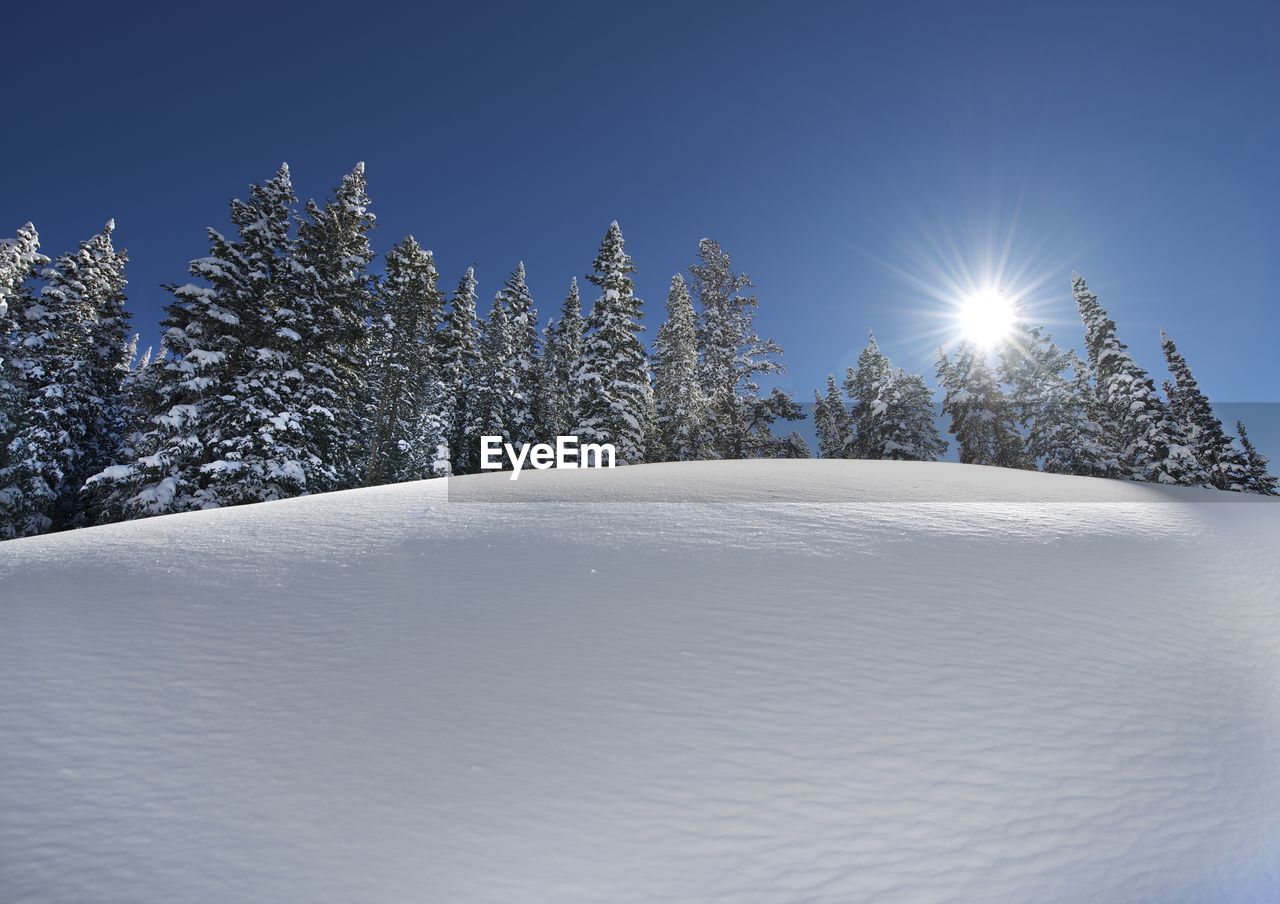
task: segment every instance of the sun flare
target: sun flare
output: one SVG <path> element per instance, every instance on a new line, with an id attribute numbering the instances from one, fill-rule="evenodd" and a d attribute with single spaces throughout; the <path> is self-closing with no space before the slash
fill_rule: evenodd
<path id="1" fill-rule="evenodd" d="M 1010 297 L 997 289 L 984 289 L 966 297 L 958 309 L 957 318 L 962 337 L 982 349 L 992 349 L 1010 336 L 1017 319 L 1016 307 Z"/>

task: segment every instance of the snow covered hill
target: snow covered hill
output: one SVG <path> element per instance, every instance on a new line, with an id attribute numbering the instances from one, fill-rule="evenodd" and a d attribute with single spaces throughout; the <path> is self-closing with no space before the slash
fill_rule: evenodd
<path id="1" fill-rule="evenodd" d="M 139 522 L 0 544 L 0 901 L 9 902 L 1035 901 L 1280 901 L 1280 504 L 1206 504 L 1220 495 L 944 464 L 775 460 L 472 477 L 395 486 Z M 523 504 L 468 504 L 518 491 Z"/>

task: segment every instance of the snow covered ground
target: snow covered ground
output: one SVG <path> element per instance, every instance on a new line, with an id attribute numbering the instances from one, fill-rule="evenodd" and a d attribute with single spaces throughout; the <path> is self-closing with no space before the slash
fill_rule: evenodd
<path id="1" fill-rule="evenodd" d="M 783 461 L 672 465 L 479 477 L 426 482 L 153 520 L 0 544 L 0 901 L 21 902 L 1027 901 L 1280 901 L 1280 504 L 1203 504 L 1215 494 L 941 464 Z M 525 505 L 466 504 L 457 500 L 519 491 Z"/>

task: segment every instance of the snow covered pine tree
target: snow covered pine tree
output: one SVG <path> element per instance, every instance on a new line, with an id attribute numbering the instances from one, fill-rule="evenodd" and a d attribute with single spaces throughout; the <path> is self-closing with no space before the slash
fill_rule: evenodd
<path id="1" fill-rule="evenodd" d="M 40 252 L 39 234 L 30 222 L 18 230 L 14 238 L 0 241 L 0 333 L 5 339 L 0 345 L 0 540 L 27 534 L 29 526 L 39 529 L 40 525 L 31 525 L 25 499 L 24 475 L 13 470 L 14 454 L 24 451 L 21 446 L 11 447 L 17 432 L 26 422 L 29 413 L 27 373 L 40 351 L 38 344 L 27 345 L 26 340 L 39 334 L 41 315 L 37 308 L 33 284 L 39 269 L 50 260 Z"/>
<path id="2" fill-rule="evenodd" d="M 852 417 L 833 375 L 829 374 L 827 378 L 827 390 L 825 396 L 814 390 L 814 416 L 815 430 L 819 446 L 819 455 L 823 458 L 851 458 L 854 452 L 854 435 Z"/>
<path id="3" fill-rule="evenodd" d="M 1014 420 L 1012 407 L 981 352 L 971 342 L 963 341 L 957 347 L 955 360 L 951 361 L 942 349 L 937 350 L 937 375 L 944 391 L 942 410 L 951 417 L 951 432 L 957 439 L 960 463 L 1016 468 L 1028 467 L 1020 433 Z"/>
<path id="4" fill-rule="evenodd" d="M 373 287 L 368 268 L 373 256 L 367 237 L 376 220 L 370 211 L 364 163 L 357 163 L 323 207 L 310 200 L 306 218 L 299 226 L 297 260 L 299 277 L 298 304 L 305 311 L 308 330 L 303 333 L 305 353 L 302 368 L 305 379 L 299 391 L 306 449 L 322 466 L 308 480 L 310 492 L 358 486 L 366 460 L 364 439 L 368 436 L 364 377 L 368 369 L 368 321 L 372 314 Z"/>
<path id="5" fill-rule="evenodd" d="M 667 319 L 659 330 L 654 346 L 654 375 L 655 447 L 651 453 L 651 459 L 673 461 L 699 460 L 708 456 L 707 409 L 698 375 L 697 319 L 684 278 L 677 273 L 672 279 L 667 301 Z"/>
<path id="6" fill-rule="evenodd" d="M 576 277 L 571 280 L 570 290 L 562 305 L 560 319 L 551 322 L 548 326 L 542 363 L 543 381 L 540 391 L 542 398 L 539 417 L 539 424 L 544 440 L 550 442 L 557 436 L 569 434 L 575 423 L 579 400 L 575 376 L 581 363 L 583 334 L 585 327 Z"/>
<path id="7" fill-rule="evenodd" d="M 474 448 L 478 470 L 479 438 L 487 435 L 510 437 L 514 413 L 519 405 L 517 398 L 519 376 L 515 365 L 511 326 L 508 319 L 507 308 L 497 296 L 488 316 L 480 328 L 480 353 L 467 380 L 467 440 Z"/>
<path id="8" fill-rule="evenodd" d="M 34 303 L 33 284 L 40 268 L 48 262 L 48 258 L 39 252 L 40 243 L 37 231 L 30 222 L 18 230 L 14 238 L 0 241 L 0 336 L 4 337 L 0 344 L 0 474 L 6 463 L 5 452 L 26 408 L 23 347 L 24 325 L 28 321 L 27 313 Z M 0 512 L 5 511 L 5 502 L 0 498 Z"/>
<path id="9" fill-rule="evenodd" d="M 750 458 L 792 454 L 793 449 L 772 433 L 771 426 L 778 419 L 797 420 L 803 417 L 798 405 L 778 388 L 762 399 L 759 395 L 758 377 L 783 371 L 781 347 L 771 339 L 760 339 L 753 323 L 759 299 L 743 292 L 754 286 L 748 274 L 733 273 L 730 256 L 714 241 L 706 237 L 699 242 L 699 262 L 690 268 L 693 289 L 702 308 L 698 337 L 701 364 L 700 377 L 708 411 L 707 445 L 715 458 Z"/>
<path id="10" fill-rule="evenodd" d="M 224 361 L 222 393 L 210 402 L 204 421 L 206 461 L 199 466 L 205 503 L 223 506 L 293 497 L 313 490 L 315 476 L 324 472 L 324 463 L 308 442 L 304 394 L 304 367 L 314 312 L 303 296 L 303 275 L 296 265 L 297 246 L 291 235 L 296 201 L 287 164 L 282 166 L 270 180 L 250 188 L 249 202 L 233 201 L 232 216 L 240 239 L 234 246 L 236 271 L 229 275 L 235 282 L 234 310 L 240 321 L 237 340 Z"/>
<path id="11" fill-rule="evenodd" d="M 1188 441 L 1200 467 L 1207 473 L 1210 484 L 1218 489 L 1240 491 L 1244 490 L 1248 481 L 1248 466 L 1244 455 L 1226 433 L 1209 400 L 1200 388 L 1185 359 L 1172 340 L 1161 330 L 1162 349 L 1174 382 L 1165 385 L 1172 415 Z"/>
<path id="12" fill-rule="evenodd" d="M 930 461 L 937 460 L 948 447 L 935 426 L 933 396 L 922 377 L 894 367 L 880 349 L 873 333 L 868 329 L 868 344 L 860 354 L 856 367 L 847 369 L 844 387 L 852 403 L 853 447 L 856 458 Z"/>
<path id="13" fill-rule="evenodd" d="M 121 452 L 127 417 L 122 389 L 133 357 L 127 342 L 130 318 L 124 307 L 126 280 L 124 270 L 128 260 L 127 252 L 113 248 L 114 219 L 87 243 L 90 264 L 82 268 L 80 278 L 91 301 L 89 319 L 83 326 L 87 333 L 83 366 L 93 411 L 87 426 L 83 462 L 76 477 L 78 491 L 87 478 L 113 462 Z M 67 500 L 75 511 L 68 523 L 88 524 L 89 507 L 84 496 Z"/>
<path id="14" fill-rule="evenodd" d="M 1280 480 L 1269 472 L 1269 460 L 1256 449 L 1248 436 L 1243 422 L 1237 421 L 1237 430 L 1244 453 L 1247 469 L 1246 491 L 1266 495 L 1280 495 Z"/>
<path id="15" fill-rule="evenodd" d="M 1108 461 L 1099 442 L 1099 427 L 1090 414 L 1091 389 L 1086 366 L 1071 349 L 1060 350 L 1043 328 L 1029 325 L 1021 318 L 1015 323 L 1011 337 L 1000 348 L 998 370 L 999 379 L 1007 385 L 1011 409 L 1019 424 L 1026 430 L 1025 447 L 1029 466 L 1039 465 L 1045 472 L 1086 476 L 1106 476 L 1114 471 L 1117 463 Z"/>
<path id="16" fill-rule="evenodd" d="M 444 296 L 437 289 L 438 275 L 431 252 L 424 249 L 409 235 L 386 254 L 386 274 L 378 283 L 378 311 L 374 321 L 370 374 L 371 430 L 365 485 L 375 485 L 437 476 L 447 463 L 447 439 L 441 414 L 447 400 L 441 375 L 442 365 L 441 337 L 445 318 Z"/>
<path id="17" fill-rule="evenodd" d="M 301 409 L 300 345 L 311 309 L 295 299 L 294 247 L 290 235 L 294 198 L 288 167 L 284 164 L 269 181 L 251 187 L 248 201 L 232 200 L 229 216 L 238 233 L 234 240 L 209 227 L 210 255 L 191 261 L 190 274 L 208 283 L 168 287 L 175 298 L 166 306 L 162 352 L 148 368 L 146 392 L 155 408 L 147 423 L 133 433 L 128 444 L 129 459 L 105 468 L 88 481 L 100 522 L 288 497 L 308 490 L 307 473 L 319 469 L 319 459 L 305 449 Z"/>
<path id="18" fill-rule="evenodd" d="M 814 414 L 815 430 L 819 445 L 819 455 L 823 458 L 851 458 L 854 452 L 854 434 L 852 417 L 833 375 L 829 374 L 827 378 L 827 390 L 825 396 L 814 390 Z"/>
<path id="19" fill-rule="evenodd" d="M 640 318 L 642 301 L 635 296 L 631 273 L 635 272 L 634 264 L 625 252 L 623 235 L 615 219 L 606 232 L 588 279 L 602 291 L 587 319 L 581 364 L 575 377 L 581 399 L 575 432 L 582 443 L 613 443 L 619 464 L 633 464 L 645 461 L 651 395 L 648 358 L 638 334 L 644 330 Z"/>
<path id="20" fill-rule="evenodd" d="M 443 338 L 441 374 L 444 396 L 441 414 L 448 447 L 451 474 L 470 473 L 478 469 L 478 435 L 471 434 L 468 416 L 471 381 L 479 366 L 480 357 L 476 283 L 473 267 L 467 267 L 452 298 L 448 320 Z"/>
<path id="21" fill-rule="evenodd" d="M 506 439 L 514 444 L 539 442 L 539 426 L 535 422 L 536 397 L 540 389 L 539 371 L 541 366 L 537 328 L 538 313 L 526 283 L 525 263 L 520 262 L 496 297 L 494 305 L 503 307 L 508 333 L 510 359 L 502 365 L 510 372 L 511 394 L 503 421 L 507 427 Z"/>
<path id="22" fill-rule="evenodd" d="M 14 294 L 23 301 L 20 321 L 15 321 L 16 347 L 11 352 L 25 404 L 8 445 L 0 481 L 0 498 L 4 504 L 3 529 L 9 535 L 25 536 L 84 524 L 85 501 L 81 489 L 86 479 L 115 448 L 122 422 L 119 387 L 125 371 L 124 252 L 113 249 L 114 221 L 109 221 L 101 232 L 80 244 L 76 252 L 61 255 L 44 274 L 47 281 L 36 299 Z"/>
<path id="23" fill-rule="evenodd" d="M 1150 377 L 1133 359 L 1116 334 L 1116 327 L 1082 278 L 1074 274 L 1073 291 L 1085 329 L 1085 342 L 1091 370 L 1096 380 L 1095 395 L 1103 445 L 1116 450 L 1120 469 L 1119 476 L 1128 479 L 1181 485 L 1205 485 L 1210 480 L 1195 458 L 1182 431 L 1155 389 Z"/>

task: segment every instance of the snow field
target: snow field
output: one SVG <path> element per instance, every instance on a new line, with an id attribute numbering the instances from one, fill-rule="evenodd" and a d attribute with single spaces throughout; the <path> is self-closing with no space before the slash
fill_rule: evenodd
<path id="1" fill-rule="evenodd" d="M 1280 505 L 1199 503 L 1215 494 L 954 465 L 773 460 L 472 477 L 432 481 L 129 523 L 0 544 L 0 899 L 13 902 L 267 901 L 1268 901 L 1280 894 Z M 534 496 L 521 505 L 460 504 L 464 482 L 491 481 Z"/>

